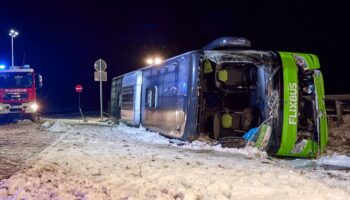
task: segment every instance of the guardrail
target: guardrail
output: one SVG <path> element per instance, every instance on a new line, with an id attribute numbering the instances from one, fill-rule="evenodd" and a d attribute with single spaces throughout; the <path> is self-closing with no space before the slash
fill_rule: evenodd
<path id="1" fill-rule="evenodd" d="M 350 114 L 350 94 L 342 94 L 338 95 L 326 95 L 325 98 L 327 112 L 327 116 L 331 118 L 336 118 L 338 126 L 344 122 L 343 119 L 343 115 L 346 114 Z"/>
<path id="2" fill-rule="evenodd" d="M 336 118 L 338 126 L 344 122 L 343 117 L 344 114 L 349 114 L 350 112 L 350 94 L 341 94 L 337 95 L 326 95 L 325 102 L 326 100 L 327 115 L 330 117 Z M 329 103 L 334 102 L 331 104 Z"/>
<path id="3" fill-rule="evenodd" d="M 338 125 L 342 124 L 344 122 L 343 119 L 343 115 L 346 114 L 350 114 L 350 94 L 338 94 L 336 95 L 326 95 L 325 97 L 326 109 L 328 118 L 335 118 L 337 122 Z M 303 96 L 303 98 L 310 100 L 311 100 L 311 96 Z"/>

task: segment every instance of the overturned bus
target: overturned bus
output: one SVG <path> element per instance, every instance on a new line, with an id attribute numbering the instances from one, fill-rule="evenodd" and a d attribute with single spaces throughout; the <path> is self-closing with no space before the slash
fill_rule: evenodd
<path id="1" fill-rule="evenodd" d="M 226 138 L 245 138 L 245 144 L 252 144 L 267 151 L 270 155 L 304 157 L 314 157 L 324 149 L 328 140 L 328 133 L 324 95 L 324 85 L 318 57 L 312 54 L 284 52 L 262 51 L 251 50 L 249 41 L 243 38 L 226 37 L 217 39 L 210 43 L 201 50 L 193 51 L 168 59 L 159 64 L 154 64 L 132 72 L 113 78 L 111 90 L 110 111 L 115 119 L 133 126 L 141 125 L 152 131 L 158 132 L 166 136 L 186 140 L 193 140 L 203 135 L 207 136 L 216 141 L 222 141 Z M 247 133 L 251 134 L 254 129 L 254 137 L 246 138 Z"/>

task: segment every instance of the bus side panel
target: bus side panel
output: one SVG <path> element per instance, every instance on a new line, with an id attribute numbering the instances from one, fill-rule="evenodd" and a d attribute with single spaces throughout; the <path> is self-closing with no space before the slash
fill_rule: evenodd
<path id="1" fill-rule="evenodd" d="M 153 131 L 157 131 L 161 133 L 165 132 L 164 131 L 160 131 L 160 124 L 159 122 L 161 113 L 160 112 L 161 105 L 159 97 L 161 88 L 163 87 L 160 87 L 161 82 L 160 77 L 161 77 L 160 72 L 160 68 L 154 67 L 150 67 L 152 68 L 147 68 L 143 70 L 143 79 L 141 103 L 141 125 Z M 147 94 L 146 92 L 147 88 L 151 88 L 156 86 L 157 90 L 157 95 L 154 97 L 157 98 L 157 104 L 158 104 L 156 108 L 147 108 L 146 103 Z"/>
<path id="2" fill-rule="evenodd" d="M 198 102 L 199 104 L 198 95 L 198 84 L 199 70 L 198 70 L 200 66 L 199 61 L 199 54 L 194 52 L 191 56 L 191 63 L 189 63 L 188 69 L 190 69 L 188 76 L 189 78 L 188 85 L 187 97 L 188 95 L 187 103 L 188 107 L 187 112 L 187 116 L 185 130 L 183 137 L 183 139 L 190 140 L 195 139 L 198 135 L 197 129 L 198 113 Z"/>
<path id="3" fill-rule="evenodd" d="M 142 125 L 150 130 L 159 132 L 165 135 L 176 138 L 183 138 L 187 115 L 187 104 L 188 100 L 187 93 L 189 85 L 188 83 L 190 56 L 187 54 L 168 60 L 160 65 L 144 69 L 143 72 L 142 101 L 141 107 L 142 111 L 141 120 Z M 148 105 L 149 97 L 147 93 L 152 87 L 156 94 L 157 106 L 151 109 Z"/>
<path id="4" fill-rule="evenodd" d="M 115 118 L 113 119 L 120 120 L 121 118 L 121 99 L 122 87 L 122 83 L 123 77 L 117 77 L 112 80 L 111 94 L 110 105 L 110 114 Z"/>

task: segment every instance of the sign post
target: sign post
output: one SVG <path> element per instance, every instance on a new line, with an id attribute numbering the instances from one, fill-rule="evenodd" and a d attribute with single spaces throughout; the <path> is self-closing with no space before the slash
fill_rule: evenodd
<path id="1" fill-rule="evenodd" d="M 103 120 L 103 104 L 102 87 L 102 81 L 107 81 L 107 72 L 105 72 L 107 65 L 105 61 L 101 59 L 95 61 L 94 66 L 95 70 L 96 70 L 94 74 L 94 80 L 100 82 L 100 111 L 101 123 Z"/>
<path id="2" fill-rule="evenodd" d="M 76 92 L 78 93 L 79 101 L 79 110 L 82 117 L 83 121 L 85 121 L 85 118 L 82 111 L 81 106 L 81 101 L 80 94 L 83 90 L 83 88 L 81 84 L 77 84 L 75 87 Z"/>

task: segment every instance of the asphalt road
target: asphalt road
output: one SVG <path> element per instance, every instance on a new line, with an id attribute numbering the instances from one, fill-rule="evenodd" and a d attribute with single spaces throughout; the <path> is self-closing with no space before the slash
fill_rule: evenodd
<path id="1" fill-rule="evenodd" d="M 12 124 L 4 124 L 0 125 L 0 180 L 10 177 L 13 173 L 24 167 L 25 167 L 24 163 L 34 157 L 48 146 L 58 138 L 59 134 L 55 133 L 51 133 L 41 129 L 39 123 L 33 123 L 29 121 L 25 120 L 18 123 Z"/>

